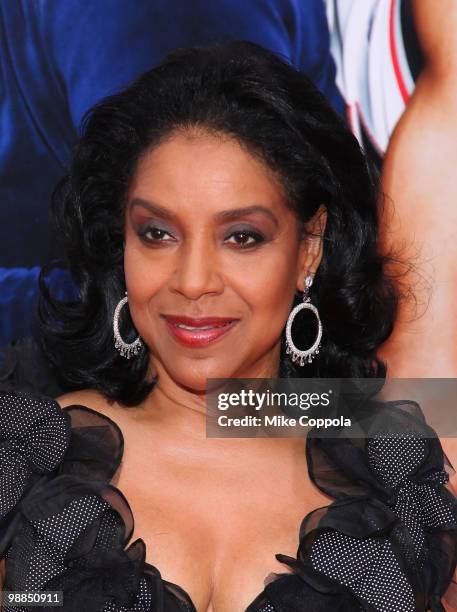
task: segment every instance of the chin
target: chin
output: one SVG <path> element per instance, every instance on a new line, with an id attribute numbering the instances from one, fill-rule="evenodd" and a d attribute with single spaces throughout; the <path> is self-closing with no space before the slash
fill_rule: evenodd
<path id="1" fill-rule="evenodd" d="M 207 379 L 222 379 L 234 377 L 235 367 L 227 367 L 227 363 L 218 367 L 214 365 L 210 367 L 204 367 L 202 362 L 200 367 L 194 367 L 199 361 L 195 361 L 192 365 L 184 365 L 178 369 L 175 367 L 169 370 L 171 377 L 181 386 L 186 388 L 191 391 L 198 392 L 205 392 L 207 389 Z"/>

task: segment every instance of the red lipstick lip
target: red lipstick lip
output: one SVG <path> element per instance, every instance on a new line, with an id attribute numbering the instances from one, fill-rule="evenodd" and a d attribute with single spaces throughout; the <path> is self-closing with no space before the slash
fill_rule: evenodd
<path id="1" fill-rule="evenodd" d="M 224 326 L 229 323 L 236 320 L 236 319 L 225 317 L 208 317 L 196 318 L 184 316 L 172 315 L 163 315 L 166 320 L 173 325 L 181 324 L 196 327 L 202 327 L 211 325 L 216 327 L 219 326 Z"/>
<path id="2" fill-rule="evenodd" d="M 181 344 L 186 347 L 193 348 L 200 348 L 214 342 L 223 336 L 236 325 L 239 319 L 234 319 L 218 317 L 208 317 L 196 319 L 188 317 L 169 315 L 171 316 L 164 316 L 166 326 L 172 337 Z M 178 327 L 177 324 L 181 324 L 195 327 L 196 329 L 190 330 Z M 213 327 L 209 329 L 198 329 L 200 327 L 212 325 Z"/>

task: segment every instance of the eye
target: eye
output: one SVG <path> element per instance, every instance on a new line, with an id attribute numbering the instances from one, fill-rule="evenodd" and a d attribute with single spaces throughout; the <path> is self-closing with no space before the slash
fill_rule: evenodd
<path id="1" fill-rule="evenodd" d="M 139 232 L 139 236 L 146 242 L 164 242 L 175 241 L 174 237 L 170 233 L 163 229 L 155 226 L 148 226 Z M 168 236 L 172 239 L 165 239 L 164 236 Z"/>
<path id="2" fill-rule="evenodd" d="M 234 244 L 241 248 L 249 248 L 255 246 L 260 243 L 264 241 L 264 237 L 260 234 L 256 232 L 249 230 L 241 230 L 231 233 L 228 240 L 226 241 L 230 244 Z"/>

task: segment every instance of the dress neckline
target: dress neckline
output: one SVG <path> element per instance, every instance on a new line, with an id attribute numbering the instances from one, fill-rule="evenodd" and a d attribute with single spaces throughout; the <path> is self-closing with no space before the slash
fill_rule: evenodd
<path id="1" fill-rule="evenodd" d="M 127 505 L 132 516 L 132 524 L 129 536 L 129 542 L 133 534 L 135 521 L 128 500 L 121 489 L 111 483 L 112 480 L 120 466 L 123 456 L 125 445 L 125 439 L 121 428 L 118 423 L 104 413 L 83 404 L 71 404 L 60 409 L 70 412 L 74 410 L 83 411 L 90 413 L 107 421 L 116 433 L 119 439 L 119 452 L 114 463 L 115 467 L 109 479 L 109 486 L 119 494 L 124 500 Z M 197 612 L 197 608 L 190 595 L 185 589 L 176 583 L 166 581 L 170 586 L 178 590 L 185 599 L 188 607 L 187 612 Z M 253 603 L 261 597 L 263 591 L 245 608 L 244 612 L 249 612 Z M 155 566 L 145 561 L 145 567 L 159 571 Z M 263 590 L 269 577 L 277 574 L 270 572 L 264 579 Z M 139 540 L 143 541 L 140 535 L 135 541 Z M 278 555 L 282 557 L 289 558 L 284 555 Z M 266 608 L 265 612 L 270 612 Z"/>
<path id="2" fill-rule="evenodd" d="M 276 559 L 294 571 L 274 577 L 244 612 L 303 612 L 303 608 L 328 612 L 399 612 L 443 612 L 441 598 L 450 586 L 455 597 L 457 586 L 451 581 L 457 564 L 457 499 L 445 486 L 453 470 L 443 452 L 440 440 L 426 422 L 418 403 L 406 400 L 379 402 L 369 400 L 359 406 L 366 437 L 359 439 L 324 437 L 313 430 L 308 431 L 306 450 L 307 468 L 313 483 L 335 501 L 305 515 L 300 528 L 296 558 L 276 554 Z M 0 555 L 7 558 L 4 589 L 18 591 L 29 589 L 64 592 L 66 612 L 126 611 L 196 612 L 195 604 L 183 588 L 162 578 L 158 569 L 145 561 L 145 544 L 140 538 L 129 544 L 133 531 L 133 515 L 127 500 L 111 481 L 121 462 L 124 446 L 122 430 L 110 417 L 84 405 L 61 406 L 53 399 L 42 395 L 0 390 Z"/>

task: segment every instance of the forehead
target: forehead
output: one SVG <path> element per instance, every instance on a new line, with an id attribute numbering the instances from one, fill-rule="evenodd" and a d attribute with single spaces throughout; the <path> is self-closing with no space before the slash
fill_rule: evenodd
<path id="1" fill-rule="evenodd" d="M 205 208 L 224 207 L 260 203 L 275 208 L 277 213 L 287 208 L 284 192 L 280 179 L 267 165 L 232 138 L 219 134 L 177 132 L 147 153 L 139 161 L 129 189 L 129 200 L 140 198 L 152 200 L 168 207 L 183 208 L 187 205 L 197 206 L 201 213 Z"/>

